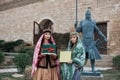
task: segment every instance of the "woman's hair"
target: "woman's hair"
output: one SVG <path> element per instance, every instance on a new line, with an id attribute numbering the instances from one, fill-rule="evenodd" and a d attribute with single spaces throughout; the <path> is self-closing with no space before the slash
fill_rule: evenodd
<path id="1" fill-rule="evenodd" d="M 51 42 L 51 36 L 50 39 L 47 41 L 51 44 L 53 44 L 52 40 Z"/>
<path id="2" fill-rule="evenodd" d="M 50 39 L 47 41 L 51 44 L 53 44 L 52 40 L 51 42 L 51 36 Z M 44 39 L 44 35 L 41 43 L 41 47 L 43 45 Z"/>
<path id="3" fill-rule="evenodd" d="M 39 46 L 42 46 L 44 41 L 44 35 L 43 38 L 41 42 L 41 45 Z M 51 42 L 51 36 L 50 39 L 47 41 L 51 44 L 53 44 L 52 40 Z M 41 50 L 40 48 L 39 55 Z"/>

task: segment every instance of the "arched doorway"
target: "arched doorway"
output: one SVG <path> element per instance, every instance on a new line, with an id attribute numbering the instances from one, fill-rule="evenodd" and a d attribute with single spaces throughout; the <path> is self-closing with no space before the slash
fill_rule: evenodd
<path id="1" fill-rule="evenodd" d="M 46 29 L 51 29 L 52 32 L 53 30 L 53 26 L 52 28 L 53 22 L 49 19 L 44 19 L 39 23 L 35 21 L 33 23 L 33 29 L 34 27 L 33 32 L 33 40 L 34 46 L 36 44 L 38 40 L 41 35 L 43 30 Z"/>

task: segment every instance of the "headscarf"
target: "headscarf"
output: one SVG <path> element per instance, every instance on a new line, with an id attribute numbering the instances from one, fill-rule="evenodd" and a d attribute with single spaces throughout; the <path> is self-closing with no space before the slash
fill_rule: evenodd
<path id="1" fill-rule="evenodd" d="M 77 36 L 78 40 L 77 38 L 77 43 L 75 44 L 77 48 L 78 46 L 81 47 L 79 46 L 83 47 L 82 42 L 80 38 L 78 33 L 76 32 L 72 32 L 71 34 L 70 32 L 70 37 L 74 35 Z M 70 50 L 71 48 L 71 44 L 72 44 L 70 39 L 68 45 L 67 50 Z"/>
<path id="2" fill-rule="evenodd" d="M 67 80 L 73 80 L 74 74 L 75 73 L 77 73 L 75 72 L 80 70 L 76 68 L 82 68 L 84 64 L 85 60 L 85 52 L 84 48 L 82 44 L 82 41 L 81 41 L 79 36 L 77 32 L 72 32 L 71 34 L 70 32 L 70 37 L 75 36 L 77 37 L 77 42 L 72 46 L 71 47 L 72 44 L 71 39 L 69 40 L 67 50 L 72 52 L 72 54 L 75 54 L 74 57 L 71 55 L 73 63 L 73 64 L 69 65 L 71 64 L 64 63 L 61 65 L 62 75 L 63 80 L 65 78 Z M 77 76 L 80 78 L 80 75 L 74 75 Z M 77 64 L 74 64 L 75 62 Z"/>

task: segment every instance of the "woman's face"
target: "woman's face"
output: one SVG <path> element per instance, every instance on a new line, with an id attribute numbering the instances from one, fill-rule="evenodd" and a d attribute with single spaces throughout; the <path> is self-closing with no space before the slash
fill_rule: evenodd
<path id="1" fill-rule="evenodd" d="M 44 39 L 49 40 L 51 36 L 52 35 L 48 32 L 44 33 L 45 35 L 44 34 Z"/>
<path id="2" fill-rule="evenodd" d="M 73 44 L 77 42 L 77 36 L 73 35 L 72 37 L 71 35 L 71 39 L 70 37 L 72 44 L 73 42 Z"/>

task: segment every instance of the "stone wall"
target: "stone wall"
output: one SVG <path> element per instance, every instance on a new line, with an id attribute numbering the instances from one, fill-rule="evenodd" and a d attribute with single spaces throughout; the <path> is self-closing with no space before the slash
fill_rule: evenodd
<path id="1" fill-rule="evenodd" d="M 11 9 L 17 7 L 25 6 L 26 5 L 40 1 L 41 2 L 45 1 L 43 0 L 0 0 L 0 11 Z"/>
<path id="2" fill-rule="evenodd" d="M 2 8 L 1 4 L 2 5 L 6 3 L 1 1 L 0 4 L 0 20 L 0 39 L 3 39 L 9 41 L 19 39 L 23 39 L 28 42 L 31 43 L 33 43 L 33 21 L 36 21 L 40 23 L 42 20 L 47 19 L 51 20 L 53 23 L 53 28 L 54 32 L 63 33 L 70 32 L 74 25 L 75 19 L 75 9 L 76 5 L 75 4 L 75 0 L 46 0 L 40 1 L 36 0 L 36 2 L 29 2 L 29 4 L 24 2 L 23 3 L 21 1 L 21 5 L 24 3 L 24 6 L 18 6 L 14 6 L 10 8 L 6 8 L 5 4 Z M 79 21 L 83 19 L 84 19 L 84 14 L 86 10 L 86 8 L 90 6 L 91 8 L 93 20 L 94 18 L 96 21 L 97 22 L 108 21 L 107 33 L 108 43 L 108 49 L 109 47 L 108 53 L 117 53 L 120 51 L 119 46 L 120 48 L 120 37 L 119 39 L 120 33 L 120 1 L 118 0 L 78 0 L 78 19 Z M 18 5 L 16 4 L 20 5 L 19 1 L 14 4 Z M 15 0 L 8 0 L 12 2 Z M 22 1 L 26 1 L 26 2 L 28 1 L 24 0 Z M 10 4 L 13 5 L 13 3 Z M 28 0 L 30 1 L 32 0 Z"/>

